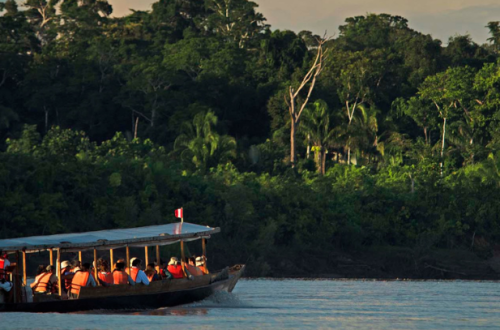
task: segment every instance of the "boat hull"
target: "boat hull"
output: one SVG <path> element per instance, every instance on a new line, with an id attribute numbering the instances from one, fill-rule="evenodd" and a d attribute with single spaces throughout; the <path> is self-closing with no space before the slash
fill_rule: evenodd
<path id="1" fill-rule="evenodd" d="M 241 266 L 238 270 L 230 272 L 228 277 L 224 279 L 217 279 L 217 274 L 213 275 L 210 280 L 206 285 L 198 285 L 195 282 L 190 288 L 188 280 L 170 280 L 160 281 L 165 283 L 151 283 L 156 285 L 158 289 L 143 286 L 134 290 L 133 294 L 127 295 L 127 291 L 122 295 L 114 295 L 108 296 L 100 294 L 98 290 L 92 295 L 78 299 L 62 300 L 56 299 L 52 300 L 38 301 L 30 303 L 12 303 L 0 304 L 0 312 L 34 312 L 38 313 L 51 312 L 63 313 L 94 310 L 126 310 L 155 309 L 163 307 L 170 307 L 199 301 L 204 299 L 219 291 L 224 291 L 231 292 L 243 273 L 245 267 Z M 169 290 L 165 291 L 160 290 L 164 286 L 168 285 Z M 181 283 L 175 281 L 186 281 Z"/>

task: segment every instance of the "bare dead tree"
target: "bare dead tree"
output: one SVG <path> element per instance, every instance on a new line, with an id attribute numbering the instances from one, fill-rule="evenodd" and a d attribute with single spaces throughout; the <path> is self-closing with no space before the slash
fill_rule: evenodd
<path id="1" fill-rule="evenodd" d="M 296 134 L 300 121 L 301 116 L 308 103 L 318 78 L 322 71 L 323 70 L 327 52 L 324 48 L 325 43 L 331 39 L 326 37 L 326 33 L 323 38 L 317 39 L 318 43 L 316 57 L 309 70 L 302 80 L 300 84 L 296 89 L 291 85 L 289 87 L 289 95 L 285 95 L 285 101 L 288 107 L 291 125 L 290 140 L 290 161 L 293 167 L 295 166 L 296 158 Z M 306 98 L 303 100 L 299 100 L 298 97 L 302 90 L 307 87 L 308 85 L 308 92 Z"/>

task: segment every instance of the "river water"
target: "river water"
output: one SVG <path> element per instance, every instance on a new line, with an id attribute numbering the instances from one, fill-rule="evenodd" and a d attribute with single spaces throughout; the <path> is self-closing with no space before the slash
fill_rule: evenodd
<path id="1" fill-rule="evenodd" d="M 153 329 L 224 329 L 326 329 L 330 328 L 353 329 L 500 329 L 500 282 L 438 281 L 373 281 L 351 280 L 278 280 L 260 279 L 256 280 L 241 280 L 232 294 L 222 293 L 200 302 L 180 307 L 159 309 L 160 310 L 118 312 L 100 311 L 72 314 L 48 314 L 0 313 L 0 329 L 132 329 L 136 330 Z"/>

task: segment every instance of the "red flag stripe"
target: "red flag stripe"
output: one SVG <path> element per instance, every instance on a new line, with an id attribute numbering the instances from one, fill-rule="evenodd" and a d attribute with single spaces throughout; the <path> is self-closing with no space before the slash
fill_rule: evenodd
<path id="1" fill-rule="evenodd" d="M 175 217 L 179 218 L 183 218 L 183 209 L 181 208 L 176 210 L 175 211 Z"/>

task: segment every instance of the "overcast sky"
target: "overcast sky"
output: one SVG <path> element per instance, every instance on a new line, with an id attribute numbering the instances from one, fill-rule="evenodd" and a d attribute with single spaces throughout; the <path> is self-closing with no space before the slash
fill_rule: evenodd
<path id="1" fill-rule="evenodd" d="M 403 16 L 410 20 L 410 27 L 422 32 L 431 34 L 445 42 L 452 35 L 469 33 L 477 43 L 485 43 L 489 33 L 485 27 L 488 22 L 500 20 L 500 0 L 361 0 L 253 0 L 260 5 L 259 9 L 268 20 L 273 29 L 288 29 L 296 31 L 309 30 L 322 35 L 326 29 L 329 34 L 338 34 L 338 26 L 344 22 L 344 18 L 369 13 L 385 13 Z M 127 14 L 129 8 L 147 10 L 155 0 L 108 0 L 114 6 L 114 15 L 119 16 Z"/>

